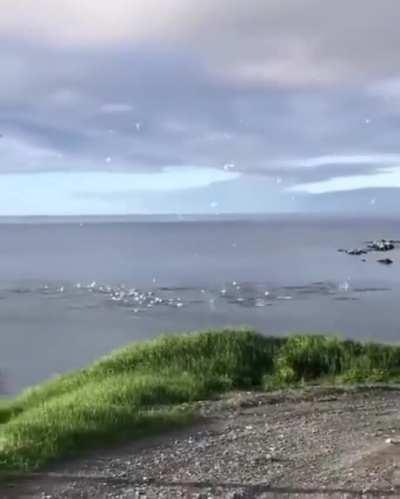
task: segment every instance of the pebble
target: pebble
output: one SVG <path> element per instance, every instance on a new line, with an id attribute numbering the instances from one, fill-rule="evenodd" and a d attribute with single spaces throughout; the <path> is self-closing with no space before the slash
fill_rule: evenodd
<path id="1" fill-rule="evenodd" d="M 391 438 L 387 438 L 385 441 L 385 443 L 389 444 L 398 445 L 400 444 L 400 440 L 396 439 L 398 440 Z"/>

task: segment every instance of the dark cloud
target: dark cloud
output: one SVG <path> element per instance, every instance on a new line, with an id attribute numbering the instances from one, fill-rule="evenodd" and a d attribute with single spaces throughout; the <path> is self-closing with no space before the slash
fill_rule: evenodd
<path id="1" fill-rule="evenodd" d="M 110 156 L 116 168 L 146 169 L 173 164 L 210 165 L 220 167 L 227 163 L 234 163 L 243 171 L 254 168 L 268 170 L 271 159 L 330 153 L 342 153 L 377 150 L 383 142 L 386 148 L 396 150 L 397 137 L 387 138 L 393 126 L 381 112 L 376 98 L 341 89 L 318 90 L 290 89 L 269 85 L 262 89 L 240 88 L 217 80 L 192 56 L 185 53 L 142 48 L 76 51 L 64 49 L 55 53 L 51 49 L 37 48 L 28 53 L 20 52 L 27 77 L 22 88 L 15 92 L 12 104 L 5 98 L 0 100 L 1 112 L 0 125 L 5 136 L 54 150 L 70 157 L 76 168 L 87 168 L 88 163 L 99 169 L 111 167 L 103 162 Z M 373 121 L 367 126 L 365 121 L 370 115 Z M 115 103 L 125 107 L 121 113 Z M 5 88 L 0 95 L 6 95 Z"/>

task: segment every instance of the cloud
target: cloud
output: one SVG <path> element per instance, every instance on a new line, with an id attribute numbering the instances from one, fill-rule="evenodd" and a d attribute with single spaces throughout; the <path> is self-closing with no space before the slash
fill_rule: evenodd
<path id="1" fill-rule="evenodd" d="M 37 0 L 34 4 L 29 0 L 2 0 L 2 15 L 0 21 L 0 31 L 6 35 L 12 36 L 17 32 L 28 38 L 39 37 L 49 43 L 61 46 L 66 45 L 101 44 L 113 43 L 132 40 L 141 40 L 158 33 L 162 34 L 162 38 L 172 35 L 180 17 L 185 13 L 190 13 L 188 3 L 181 0 L 164 0 L 160 2 L 156 0 L 115 0 L 111 2 L 100 0 L 94 4 L 91 0 L 60 0 L 56 3 L 51 0 Z"/>
<path id="2" fill-rule="evenodd" d="M 375 119 L 368 127 L 365 122 L 366 116 L 376 117 L 380 110 L 374 98 L 356 93 L 351 94 L 336 90 L 325 91 L 299 90 L 267 86 L 256 91 L 225 82 L 216 81 L 192 54 L 145 47 L 102 50 L 63 50 L 60 59 L 54 49 L 9 47 L 9 51 L 21 59 L 25 74 L 23 87 L 15 86 L 13 98 L 8 95 L 9 80 L 0 82 L 0 130 L 4 133 L 3 146 L 7 145 L 7 139 L 20 143 L 19 159 L 0 163 L 0 171 L 24 171 L 23 157 L 27 148 L 52 150 L 56 154 L 62 154 L 70 169 L 108 169 L 105 159 L 111 156 L 113 169 L 138 171 L 151 169 L 155 170 L 171 165 L 201 164 L 219 168 L 228 163 L 234 163 L 241 172 L 260 170 L 274 174 L 280 160 L 283 175 L 287 176 L 284 168 L 299 157 L 336 152 L 336 156 L 362 151 L 361 155 L 379 148 L 397 151 L 397 135 L 388 136 L 391 126 L 380 115 L 378 128 Z M 44 158 L 37 170 L 52 169 L 56 167 Z"/>
<path id="3" fill-rule="evenodd" d="M 340 176 L 319 182 L 311 182 L 306 184 L 302 184 L 290 187 L 288 190 L 292 192 L 306 192 L 312 194 L 322 194 L 332 192 L 352 191 L 360 189 L 383 188 L 400 188 L 400 167 L 396 167 L 397 168 L 384 169 L 380 172 L 369 176 L 364 175 L 340 177 Z"/>
<path id="4" fill-rule="evenodd" d="M 123 113 L 132 111 L 133 109 L 132 105 L 123 103 L 106 103 L 108 104 L 103 104 L 100 109 L 101 112 L 108 114 L 119 113 Z"/>
<path id="5" fill-rule="evenodd" d="M 112 2 L 84 0 L 3 0 L 0 21 L 0 145 L 0 174 L 41 174 L 45 172 L 72 172 L 152 174 L 154 180 L 167 167 L 174 166 L 184 177 L 193 164 L 224 172 L 226 163 L 235 166 L 230 170 L 240 176 L 239 183 L 260 181 L 266 193 L 277 206 L 290 189 L 308 191 L 324 184 L 327 190 L 342 182 L 354 189 L 361 176 L 368 183 L 388 173 L 382 169 L 399 164 L 398 128 L 400 124 L 400 75 L 396 69 L 400 42 L 396 13 L 400 15 L 400 5 L 394 0 L 386 0 L 377 7 L 374 0 L 326 2 L 314 0 L 250 0 L 193 1 L 186 0 L 116 0 Z M 237 201 L 239 212 L 245 202 Z"/>
<path id="6" fill-rule="evenodd" d="M 21 215 L 32 214 L 40 215 L 47 214 L 75 214 L 80 212 L 91 213 L 105 213 L 111 209 L 108 203 L 110 197 L 116 204 L 118 212 L 145 211 L 140 202 L 143 196 L 174 194 L 188 190 L 194 192 L 221 183 L 229 182 L 239 179 L 240 174 L 232 172 L 225 172 L 208 168 L 192 167 L 186 169 L 182 172 L 174 168 L 167 168 L 158 173 L 149 174 L 104 172 L 44 172 L 32 174 L 6 174 L 2 176 L 0 186 L 0 213 L 5 214 L 17 214 Z M 101 210 L 106 206 L 106 211 Z"/>
<path id="7" fill-rule="evenodd" d="M 332 165 L 376 165 L 381 166 L 387 164 L 400 164 L 400 154 L 388 154 L 382 153 L 380 154 L 375 154 L 331 155 L 315 157 L 302 158 L 284 160 L 280 160 L 277 164 L 282 164 L 289 167 L 300 168 L 298 167 L 309 168 L 313 168 Z"/>
<path id="8" fill-rule="evenodd" d="M 253 0 L 249 3 L 241 0 L 204 0 L 200 3 L 194 0 L 131 0 L 98 1 L 94 3 L 90 0 L 39 0 L 3 0 L 0 33 L 4 36 L 38 40 L 60 47 L 106 46 L 110 44 L 146 44 L 191 47 L 216 70 L 221 69 L 240 81 L 258 83 L 272 82 L 293 85 L 309 83 L 315 85 L 338 82 L 344 79 L 359 81 L 366 77 L 392 75 L 396 66 L 400 36 L 397 25 L 400 6 L 396 0 L 384 0 L 377 9 L 376 0 L 354 0 L 350 3 L 343 0 L 328 3 L 317 0 Z"/>

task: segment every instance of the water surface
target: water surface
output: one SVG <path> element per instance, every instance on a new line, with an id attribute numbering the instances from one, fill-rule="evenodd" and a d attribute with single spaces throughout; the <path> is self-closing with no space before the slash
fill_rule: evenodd
<path id="1" fill-rule="evenodd" d="M 393 220 L 358 220 L 274 217 L 269 219 L 235 220 L 109 222 L 105 219 L 96 223 L 61 221 L 54 223 L 0 223 L 0 362 L 6 390 L 10 393 L 54 375 L 81 366 L 114 348 L 134 340 L 152 337 L 161 333 L 224 326 L 250 325 L 267 334 L 313 331 L 342 334 L 349 337 L 394 342 L 399 338 L 398 304 L 400 297 L 400 255 L 398 250 L 389 253 L 395 264 L 387 267 L 375 262 L 380 255 L 369 253 L 365 263 L 362 258 L 338 253 L 336 249 L 362 246 L 364 241 L 380 237 L 400 239 L 400 222 Z"/>

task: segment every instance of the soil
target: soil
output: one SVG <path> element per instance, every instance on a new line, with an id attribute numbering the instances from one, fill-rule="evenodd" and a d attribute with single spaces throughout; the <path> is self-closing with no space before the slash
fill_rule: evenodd
<path id="1" fill-rule="evenodd" d="M 245 498 L 304 497 L 309 498 L 400 497 L 400 387 L 375 387 L 329 388 L 315 387 L 302 390 L 269 393 L 251 392 L 237 392 L 226 395 L 222 399 L 197 403 L 199 419 L 189 428 L 126 444 L 110 450 L 97 450 L 81 458 L 57 464 L 44 472 L 13 480 L 0 487 L 0 498 L 121 498 L 184 498 L 201 499 L 224 498 L 236 499 Z"/>

